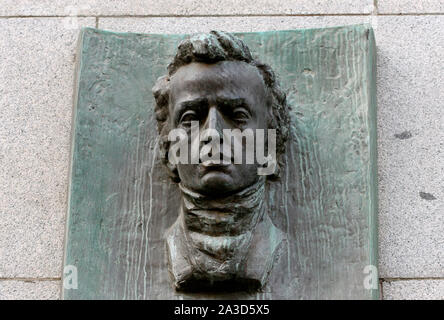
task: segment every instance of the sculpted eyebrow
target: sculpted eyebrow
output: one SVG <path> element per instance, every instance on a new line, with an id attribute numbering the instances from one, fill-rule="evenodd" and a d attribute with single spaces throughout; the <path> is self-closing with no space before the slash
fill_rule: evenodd
<path id="1" fill-rule="evenodd" d="M 246 108 L 249 112 L 251 112 L 250 108 L 246 100 L 242 98 L 237 98 L 239 99 L 218 99 L 218 105 L 223 108 L 226 108 L 233 109 L 237 107 L 242 107 Z"/>
<path id="2" fill-rule="evenodd" d="M 181 102 L 177 108 L 177 110 L 175 118 L 176 123 L 179 121 L 180 117 L 184 112 L 188 110 L 201 111 L 202 108 L 208 104 L 208 102 L 206 98 L 200 98 L 198 99 Z"/>

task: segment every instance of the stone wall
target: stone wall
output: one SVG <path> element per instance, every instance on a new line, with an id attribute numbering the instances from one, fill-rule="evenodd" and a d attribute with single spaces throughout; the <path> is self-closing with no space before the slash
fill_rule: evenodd
<path id="1" fill-rule="evenodd" d="M 301 0 L 243 1 L 227 0 L 193 1 L 144 0 L 112 1 L 85 0 L 67 1 L 0 0 L 0 299 L 58 299 L 60 295 L 64 233 L 66 213 L 75 49 L 80 27 L 88 26 L 115 31 L 153 33 L 188 33 L 219 29 L 229 31 L 260 31 L 332 26 L 370 22 L 375 30 L 378 49 L 378 109 L 379 223 L 379 271 L 383 299 L 444 299 L 444 106 L 444 68 L 444 1 L 382 0 L 309 1 Z"/>

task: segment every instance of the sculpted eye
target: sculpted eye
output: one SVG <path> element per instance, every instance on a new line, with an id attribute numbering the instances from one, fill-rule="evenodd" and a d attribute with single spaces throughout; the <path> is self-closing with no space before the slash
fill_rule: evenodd
<path id="1" fill-rule="evenodd" d="M 244 109 L 242 108 L 235 108 L 237 109 L 233 110 L 233 118 L 235 121 L 242 122 L 247 122 L 250 117 L 249 113 Z"/>
<path id="2" fill-rule="evenodd" d="M 191 123 L 191 121 L 198 121 L 198 116 L 196 112 L 191 110 L 184 112 L 180 119 L 179 123 L 185 125 L 190 125 Z"/>

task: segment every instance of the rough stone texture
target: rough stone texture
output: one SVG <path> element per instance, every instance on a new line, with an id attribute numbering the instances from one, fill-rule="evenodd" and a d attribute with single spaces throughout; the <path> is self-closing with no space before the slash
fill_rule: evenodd
<path id="1" fill-rule="evenodd" d="M 392 278 L 403 277 L 444 277 L 444 187 L 443 183 L 444 169 L 444 110 L 442 102 L 444 98 L 444 71 L 442 64 L 444 57 L 444 16 L 429 16 L 409 17 L 379 17 L 376 38 L 378 50 L 378 71 L 377 82 L 379 115 L 378 113 L 379 191 L 380 202 L 379 217 L 379 230 L 380 276 Z"/>
<path id="2" fill-rule="evenodd" d="M 68 167 L 72 105 L 74 54 L 78 30 L 66 29 L 63 19 L 17 19 L 0 19 L 0 27 L 2 34 L 0 41 L 0 201 L 0 277 L 60 277 L 62 261 L 62 254 L 67 197 Z M 83 25 L 94 25 L 94 19 L 82 19 L 78 21 Z"/>
<path id="3" fill-rule="evenodd" d="M 378 7 L 379 13 L 444 13 L 444 0 L 424 0 L 420 1 L 416 0 L 378 0 Z"/>
<path id="4" fill-rule="evenodd" d="M 61 280 L 34 281 L 0 280 L 0 300 L 54 300 L 59 299 L 60 295 Z"/>
<path id="5" fill-rule="evenodd" d="M 161 18 L 99 18 L 99 28 L 102 29 L 120 32 L 159 33 L 173 34 L 176 33 L 188 33 L 207 32 L 211 30 L 223 30 L 229 32 L 246 32 L 261 31 L 282 30 L 308 28 L 318 28 L 345 25 L 364 23 L 371 23 L 370 17 L 362 16 L 355 16 L 329 17 L 319 16 L 317 17 L 212 17 L 207 18 L 201 17 Z"/>
<path id="6" fill-rule="evenodd" d="M 53 1 L 46 0 L 42 1 L 24 0 L 15 2 L 6 0 L 2 0 L 0 7 L 0 15 L 6 16 L 15 15 L 71 15 L 76 13 L 82 15 L 199 15 L 223 15 L 270 14 L 310 14 L 367 13 L 373 4 L 373 0 L 336 0 L 332 1 L 288 0 L 276 0 L 272 1 L 262 0 L 249 0 L 245 1 L 231 0 L 212 0 L 206 1 L 186 0 L 175 3 L 169 0 L 147 0 L 143 1 L 137 0 L 122 1 L 80 0 L 71 1 L 67 0 Z"/>
<path id="7" fill-rule="evenodd" d="M 442 280 L 410 280 L 386 281 L 383 282 L 383 289 L 384 299 L 389 300 L 444 300 L 444 279 Z"/>

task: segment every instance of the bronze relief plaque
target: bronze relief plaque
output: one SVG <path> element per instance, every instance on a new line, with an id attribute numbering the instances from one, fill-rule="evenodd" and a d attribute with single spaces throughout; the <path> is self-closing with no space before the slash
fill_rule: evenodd
<path id="1" fill-rule="evenodd" d="M 366 25 L 331 28 L 232 34 L 220 31 L 194 35 L 170 35 L 115 33 L 90 28 L 82 30 L 79 43 L 73 124 L 71 168 L 65 258 L 64 299 L 73 299 L 372 299 L 379 298 L 377 268 L 377 202 L 375 46 L 372 28 Z M 74 271 L 77 285 L 70 285 Z"/>

